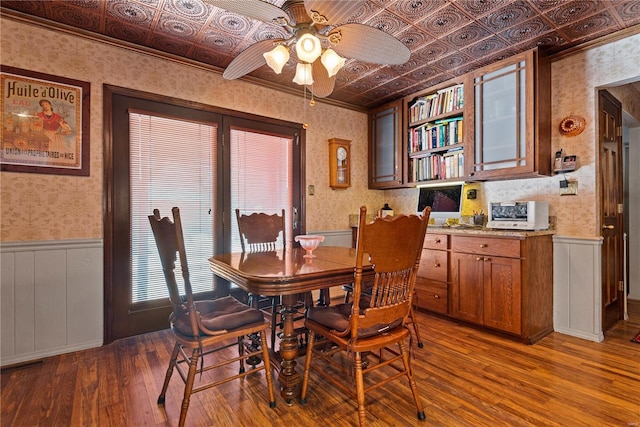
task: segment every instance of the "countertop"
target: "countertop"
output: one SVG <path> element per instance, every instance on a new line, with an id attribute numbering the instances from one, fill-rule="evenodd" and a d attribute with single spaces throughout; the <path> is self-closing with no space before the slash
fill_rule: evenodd
<path id="1" fill-rule="evenodd" d="M 427 228 L 427 234 L 445 234 L 493 236 L 500 237 L 527 237 L 549 235 L 555 234 L 555 217 L 549 217 L 550 228 L 546 230 L 536 230 L 538 231 L 529 230 L 491 229 L 484 226 L 478 226 L 465 224 L 457 225 L 439 225 L 429 224 Z M 350 228 L 357 229 L 359 217 L 356 213 L 349 216 Z M 374 215 L 367 214 L 367 221 L 373 221 Z"/>
<path id="2" fill-rule="evenodd" d="M 554 235 L 556 230 L 552 229 L 531 231 L 533 230 L 517 230 L 493 229 L 484 227 L 468 226 L 452 226 L 432 225 L 430 224 L 427 228 L 427 234 L 447 234 L 470 235 L 514 237 L 525 237 L 549 235 Z"/>

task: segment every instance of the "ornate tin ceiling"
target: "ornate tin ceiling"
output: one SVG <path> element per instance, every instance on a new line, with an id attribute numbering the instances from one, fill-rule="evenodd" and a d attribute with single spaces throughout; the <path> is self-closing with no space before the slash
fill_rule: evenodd
<path id="1" fill-rule="evenodd" d="M 363 9 L 349 20 L 375 27 L 395 36 L 409 47 L 412 55 L 407 63 L 397 66 L 385 66 L 349 60 L 338 74 L 335 89 L 329 98 L 361 108 L 370 108 L 463 74 L 490 63 L 537 46 L 553 55 L 586 42 L 635 26 L 631 31 L 640 31 L 640 0 L 368 0 Z M 260 22 L 213 7 L 200 0 L 2 0 L 2 13 L 33 19 L 40 23 L 63 24 L 83 32 L 120 41 L 195 61 L 223 70 L 239 52 L 258 41 L 284 36 L 281 27 Z M 290 63 L 278 76 L 265 64 L 248 76 L 302 92 L 301 87 L 291 82 L 296 68 Z M 285 0 L 269 0 L 273 4 L 281 7 Z"/>

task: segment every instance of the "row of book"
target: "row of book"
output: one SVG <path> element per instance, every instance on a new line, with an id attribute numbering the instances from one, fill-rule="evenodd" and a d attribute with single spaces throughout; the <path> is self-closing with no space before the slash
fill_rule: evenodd
<path id="1" fill-rule="evenodd" d="M 463 117 L 457 117 L 455 118 L 438 120 L 433 123 L 428 123 L 409 130 L 408 141 L 409 153 L 412 153 L 463 143 Z"/>
<path id="2" fill-rule="evenodd" d="M 411 123 L 423 120 L 443 114 L 449 113 L 462 108 L 464 104 L 464 94 L 463 85 L 458 85 L 442 89 L 433 94 L 418 98 L 409 108 L 409 120 Z"/>
<path id="3" fill-rule="evenodd" d="M 444 179 L 459 178 L 464 176 L 464 155 L 462 149 L 457 149 L 441 154 L 431 154 L 421 157 L 411 158 L 409 163 L 410 167 L 409 175 L 410 179 L 414 182 L 438 179 Z"/>

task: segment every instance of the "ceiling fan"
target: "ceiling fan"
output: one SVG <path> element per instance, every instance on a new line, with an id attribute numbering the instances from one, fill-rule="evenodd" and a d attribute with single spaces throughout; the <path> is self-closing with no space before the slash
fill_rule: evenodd
<path id="1" fill-rule="evenodd" d="M 410 58 L 410 51 L 402 42 L 379 29 L 359 23 L 345 23 L 348 19 L 358 12 L 367 0 L 286 0 L 281 8 L 262 0 L 203 0 L 204 2 L 227 11 L 267 23 L 281 26 L 288 34 L 287 38 L 270 39 L 257 42 L 240 53 L 229 65 L 223 73 L 223 77 L 230 80 L 239 78 L 255 70 L 265 63 L 279 75 L 293 53 L 296 58 L 296 73 L 293 82 L 308 87 L 316 97 L 325 97 L 331 94 L 335 85 L 336 74 L 344 64 L 347 58 L 353 58 L 365 62 L 380 64 L 403 64 Z"/>

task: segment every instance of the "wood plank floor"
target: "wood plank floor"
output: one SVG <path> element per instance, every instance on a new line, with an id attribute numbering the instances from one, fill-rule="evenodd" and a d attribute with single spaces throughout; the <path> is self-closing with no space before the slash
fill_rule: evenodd
<path id="1" fill-rule="evenodd" d="M 597 343 L 554 333 L 533 345 L 523 344 L 421 312 L 416 313 L 425 346 L 421 349 L 414 344 L 414 370 L 427 417 L 425 422 L 417 421 L 409 389 L 404 380 L 391 383 L 367 394 L 368 423 L 376 426 L 640 426 L 640 345 L 629 341 L 640 329 L 640 305 L 631 304 L 635 313 L 606 334 L 605 342 Z M 178 423 L 183 383 L 174 375 L 167 394 L 165 409 L 155 404 L 163 381 L 172 343 L 167 330 L 120 340 L 104 347 L 48 358 L 40 365 L 8 371 L 1 375 L 1 406 L 0 421 L 3 426 L 172 426 Z M 278 393 L 276 409 L 269 408 L 264 372 L 193 395 L 187 418 L 187 426 L 242 426 L 289 425 L 293 426 L 356 425 L 357 417 L 354 401 L 315 376 L 311 380 L 307 404 L 287 407 Z"/>

